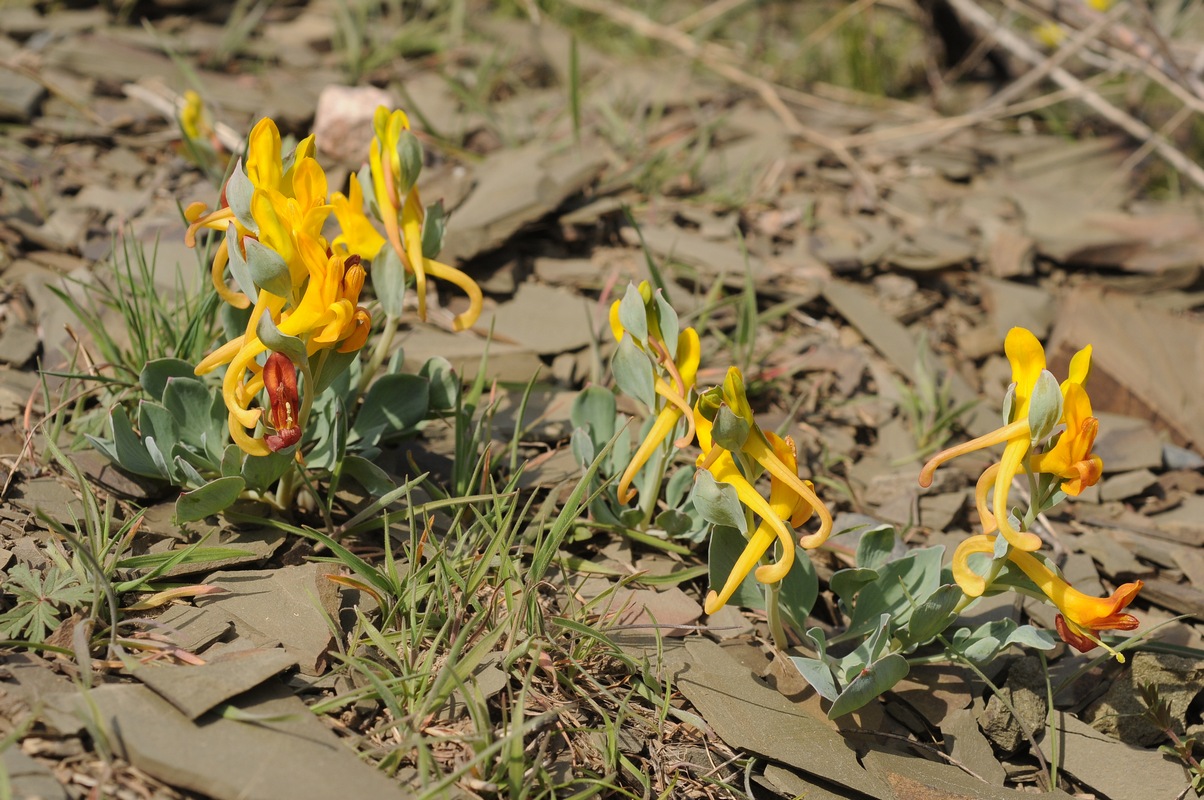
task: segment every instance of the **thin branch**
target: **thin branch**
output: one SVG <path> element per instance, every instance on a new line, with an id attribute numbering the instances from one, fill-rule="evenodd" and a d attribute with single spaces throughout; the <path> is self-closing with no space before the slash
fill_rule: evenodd
<path id="1" fill-rule="evenodd" d="M 1049 70 L 1049 78 L 1072 94 L 1109 122 L 1140 142 L 1148 142 L 1161 158 L 1188 178 L 1200 188 L 1204 188 L 1204 170 L 1146 124 L 1114 106 L 1072 74 L 1060 67 Z M 972 0 L 949 0 L 950 4 L 962 17 L 1015 56 L 1037 68 L 1041 68 L 1046 59 L 1024 39 L 1000 24 Z"/>

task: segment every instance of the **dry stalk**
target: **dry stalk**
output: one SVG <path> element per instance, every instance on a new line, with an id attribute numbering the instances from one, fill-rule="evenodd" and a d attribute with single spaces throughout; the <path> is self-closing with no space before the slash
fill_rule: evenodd
<path id="1" fill-rule="evenodd" d="M 752 1 L 750 0 L 718 0 L 705 7 L 689 14 L 678 21 L 673 27 L 678 30 L 687 33 L 697 29 L 721 17 Z"/>
<path id="2" fill-rule="evenodd" d="M 700 43 L 678 29 L 661 24 L 640 13 L 604 0 L 568 0 L 570 5 L 603 16 L 643 37 L 656 40 L 671 46 L 732 83 L 755 92 L 785 126 L 787 132 L 831 153 L 849 170 L 861 188 L 872 202 L 878 202 L 878 193 L 873 179 L 840 140 L 803 124 L 786 105 L 775 86 L 771 82 L 751 74 L 737 66 L 738 58 L 728 49 L 710 42 Z"/>
<path id="3" fill-rule="evenodd" d="M 1148 143 L 1160 157 L 1199 187 L 1204 189 L 1204 170 L 1146 124 L 1113 105 L 1079 79 L 1061 67 L 1049 69 L 1049 78 L 1081 101 L 1106 120 L 1139 142 Z M 1040 69 L 1046 60 L 1034 47 L 1015 33 L 999 24 L 995 19 L 972 0 L 949 0 L 951 5 L 964 19 L 1018 58 Z"/>
<path id="4" fill-rule="evenodd" d="M 1037 99 L 1008 106 L 1010 101 L 1023 95 L 1093 40 L 1117 16 L 1123 11 L 1123 6 L 1117 6 L 1108 17 L 1101 17 L 1090 27 L 1066 42 L 1052 57 L 1045 59 L 1041 65 L 1021 76 L 991 97 L 984 105 L 964 115 L 927 121 L 848 136 L 841 141 L 850 148 L 901 138 L 931 134 L 934 138 L 926 144 L 931 145 L 960 130 L 992 120 L 1015 116 L 1053 105 L 1078 96 L 1078 92 L 1064 89 Z"/>

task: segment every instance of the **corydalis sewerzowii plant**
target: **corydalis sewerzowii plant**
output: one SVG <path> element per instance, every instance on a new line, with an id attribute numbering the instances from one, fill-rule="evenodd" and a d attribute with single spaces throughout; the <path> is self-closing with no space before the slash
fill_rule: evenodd
<path id="1" fill-rule="evenodd" d="M 1099 480 L 1103 463 L 1091 452 L 1098 426 L 1083 386 L 1090 366 L 1090 346 L 1072 358 L 1068 379 L 1060 385 L 1047 369 L 1042 346 L 1029 331 L 1017 328 L 1009 333 L 1004 348 L 1013 368 L 1013 381 L 1004 400 L 1003 426 L 992 433 L 935 455 L 921 471 L 920 485 L 930 486 L 935 468 L 952 457 L 997 444 L 1005 445 L 1001 460 L 984 471 L 977 484 L 976 507 L 984 532 L 967 538 L 956 550 L 951 568 L 942 567 L 943 546 L 909 550 L 899 557 L 892 554 L 897 535 L 887 526 L 864 532 L 857 547 L 856 567 L 835 572 L 828 583 L 848 621 L 846 629 L 829 640 L 819 627 L 805 631 L 817 657 L 791 657 L 803 676 L 831 705 L 828 716 L 833 718 L 857 709 L 904 679 L 913 661 L 929 662 L 941 656 L 971 664 L 984 663 L 1015 643 L 1046 650 L 1055 646 L 1055 637 L 1044 631 L 1006 619 L 993 620 L 974 629 L 960 628 L 947 638 L 941 635 L 956 621 L 958 614 L 986 592 L 1017 591 L 1053 604 L 1058 610 L 1056 629 L 1062 639 L 1083 652 L 1103 644 L 1096 631 L 1136 628 L 1136 619 L 1123 611 L 1141 589 L 1140 581 L 1123 585 L 1107 598 L 1092 598 L 1074 589 L 1037 553 L 1042 541 L 1029 529 L 1038 515 Z M 1013 510 L 1008 501 L 1012 480 L 1023 472 L 1034 489 L 1028 510 Z M 856 641 L 855 648 L 838 657 L 829 652 L 831 645 Z M 945 652 L 933 656 L 916 651 L 938 640 Z"/>
<path id="2" fill-rule="evenodd" d="M 200 376 L 228 364 L 222 385 L 232 440 L 249 456 L 263 456 L 296 444 L 312 407 L 313 387 L 328 359 L 318 359 L 319 375 L 313 374 L 308 358 L 323 350 L 357 352 L 367 341 L 372 317 L 357 302 L 366 277 L 360 254 L 334 254 L 321 232 L 331 210 L 325 173 L 314 156 L 314 138 L 311 134 L 299 144 L 289 165 L 281 159 L 281 139 L 274 121 L 264 118 L 250 133 L 245 170 L 237 164 L 223 194 L 226 205 L 208 214 L 203 204 L 194 204 L 185 211 L 190 224 L 186 242 L 192 247 L 198 228 L 211 228 L 227 232 L 213 259 L 211 277 L 221 298 L 237 308 L 253 307 L 244 332 L 217 349 L 198 364 L 195 372 Z M 263 407 L 250 407 L 270 380 L 277 391 L 268 393 L 269 417 L 276 433 L 254 433 L 263 415 Z M 299 366 L 306 379 L 306 399 L 299 400 L 296 375 Z M 269 350 L 272 368 L 267 376 L 257 358 Z M 232 290 L 225 282 L 227 265 L 242 291 Z"/>
<path id="3" fill-rule="evenodd" d="M 444 227 L 439 205 L 424 210 L 414 185 L 422 165 L 422 152 L 403 112 L 376 111 L 376 135 L 369 158 L 383 180 L 366 179 L 381 189 L 368 208 L 354 178 L 349 196 L 329 192 L 326 175 L 316 158 L 314 136 L 303 138 L 291 155 L 283 156 L 280 133 L 272 119 L 261 120 L 249 134 L 245 158 L 235 163 L 215 211 L 198 202 L 188 206 L 186 244 L 194 246 L 199 232 L 207 228 L 222 233 L 209 270 L 214 289 L 226 306 L 223 316 L 230 338 L 193 366 L 173 358 L 149 358 L 139 378 L 148 396 L 138 407 L 137 430 L 121 405 L 110 412 L 109 439 L 92 438 L 99 450 L 127 470 L 189 489 L 177 503 L 177 519 L 194 520 L 223 509 L 241 497 L 264 500 L 284 509 L 294 499 L 300 468 L 330 477 L 330 496 L 341 474 L 352 476 L 373 494 L 390 491 L 393 482 L 372 461 L 382 439 L 413 433 L 429 414 L 454 412 L 460 384 L 446 360 L 435 356 L 415 375 L 402 374 L 397 356 L 381 374 L 403 306 L 408 274 L 449 278 L 467 290 L 473 301 L 456 326 L 471 327 L 480 311 L 480 292 L 468 277 L 430 260 L 442 246 Z M 359 360 L 373 327 L 371 310 L 360 301 L 368 276 L 388 324 L 365 367 Z M 225 367 L 219 394 L 195 377 Z M 329 242 L 324 232 L 332 214 L 341 226 Z"/>
<path id="4" fill-rule="evenodd" d="M 1013 327 L 1006 337 L 1005 352 L 1011 364 L 1013 381 L 1004 402 L 1004 425 L 995 431 L 937 454 L 921 470 L 920 485 L 929 486 L 937 466 L 954 457 L 997 444 L 1005 444 L 1002 459 L 985 470 L 977 483 L 975 498 L 983 533 L 963 541 L 953 556 L 953 577 L 969 599 L 983 595 L 1006 566 L 1015 565 L 1038 590 L 1029 592 L 1057 606 L 1056 629 L 1063 640 L 1083 653 L 1102 645 L 1123 662 L 1123 656 L 1102 642 L 1096 633 L 1107 630 L 1131 630 L 1137 627 L 1137 618 L 1123 612 L 1142 588 L 1142 581 L 1123 584 L 1108 598 L 1092 598 L 1072 588 L 1044 560 L 1032 554 L 1041 548 L 1041 539 L 1028 529 L 1036 518 L 1069 496 L 1076 496 L 1100 479 L 1104 463 L 1092 450 L 1099 426 L 1084 386 L 1090 369 L 1091 346 L 1084 347 L 1072 358 L 1067 379 L 1060 384 L 1047 368 L 1043 346 L 1029 330 Z M 1012 481 L 1023 471 L 1036 489 L 1023 517 L 1014 517 L 1008 501 Z M 970 567 L 970 557 L 976 554 L 992 555 L 984 576 Z M 1064 426 L 1052 440 L 1058 425 Z"/>
<path id="5" fill-rule="evenodd" d="M 765 604 L 775 640 L 784 647 L 786 640 L 778 610 L 779 585 L 796 565 L 793 525 L 800 525 L 816 511 L 821 519 L 818 532 L 801 538 L 802 547 L 813 548 L 825 542 L 831 531 L 832 515 L 815 494 L 812 483 L 799 479 L 793 441 L 763 431 L 755 424 L 739 369 L 731 368 L 723 385 L 698 394 L 695 385 L 701 357 L 700 340 L 694 328 L 681 328 L 676 314 L 661 292 L 644 283 L 628 286 L 624 297 L 610 306 L 610 324 L 618 345 L 611 366 L 620 390 L 643 403 L 650 410 L 651 424 L 618 480 L 618 503 L 627 504 L 637 495 L 632 483 L 644 474 L 642 503 L 650 507 L 657 502 L 665 469 L 667 447 L 684 448 L 696 439 L 703 453 L 697 459 L 696 486 L 689 503 L 712 530 L 712 552 L 716 552 L 716 539 L 743 534 L 746 540 L 725 577 L 712 558 L 712 580 L 721 579 L 721 590 L 707 593 L 706 613 L 715 613 L 729 601 L 750 574 L 767 586 Z M 786 609 L 796 623 L 806 617 L 816 592 L 815 576 L 808 563 L 797 568 L 804 589 L 791 595 L 795 602 Z M 771 476 L 770 499 L 766 500 L 753 485 L 766 470 Z M 769 563 L 763 563 L 776 540 L 780 557 Z"/>

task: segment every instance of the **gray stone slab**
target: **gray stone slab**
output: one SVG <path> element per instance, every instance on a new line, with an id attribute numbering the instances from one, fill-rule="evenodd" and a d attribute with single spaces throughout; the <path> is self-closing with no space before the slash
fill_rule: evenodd
<path id="1" fill-rule="evenodd" d="M 300 700 L 279 684 L 241 696 L 234 705 L 256 721 L 252 724 L 210 714 L 194 722 L 148 688 L 137 685 L 109 685 L 93 690 L 89 697 L 97 712 L 88 711 L 82 697 L 78 701 L 81 713 L 98 713 L 118 752 L 132 764 L 163 782 L 221 800 L 328 800 L 351 793 L 359 800 L 410 796 L 385 775 L 359 760 Z"/>

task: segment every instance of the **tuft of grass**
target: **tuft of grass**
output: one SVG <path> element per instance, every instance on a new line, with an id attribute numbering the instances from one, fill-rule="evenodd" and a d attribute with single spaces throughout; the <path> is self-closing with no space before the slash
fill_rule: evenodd
<path id="1" fill-rule="evenodd" d="M 952 398 L 952 383 L 947 374 L 937 370 L 932 363 L 932 356 L 925 337 L 922 333 L 917 348 L 918 354 L 914 371 L 915 386 L 899 386 L 902 399 L 901 410 L 908 422 L 917 446 L 917 451 L 902 461 L 904 463 L 925 458 L 940 450 L 953 434 L 962 417 L 976 405 L 978 401 L 968 401 L 957 405 Z"/>
<path id="2" fill-rule="evenodd" d="M 104 363 L 97 367 L 110 370 L 120 382 L 134 385 L 144 365 L 154 359 L 172 357 L 193 363 L 200 360 L 213 341 L 218 297 L 212 286 L 206 285 L 198 292 L 186 277 L 182 266 L 177 263 L 172 280 L 172 290 L 164 291 L 155 284 L 157 248 L 148 253 L 131 231 L 115 242 L 110 275 L 95 274 L 92 282 L 67 278 L 74 291 L 50 287 L 89 331 Z M 198 248 L 198 256 L 202 264 L 209 256 Z"/>
<path id="3" fill-rule="evenodd" d="M 646 770 L 622 744 L 627 730 L 659 738 L 671 713 L 669 686 L 647 676 L 652 671 L 629 656 L 602 630 L 595 603 L 575 603 L 568 588 L 566 545 L 590 499 L 589 486 L 610 447 L 606 447 L 565 499 L 517 495 L 515 474 L 504 486 L 495 484 L 483 454 L 469 471 L 485 491 L 474 497 L 413 503 L 417 481 L 406 484 L 400 511 L 374 514 L 377 551 L 370 555 L 322 532 L 275 523 L 330 550 L 326 560 L 345 569 L 332 580 L 363 592 L 354 623 L 334 659 L 353 687 L 316 703 L 317 713 L 359 714 L 357 748 L 388 774 L 408 774 L 418 797 L 440 797 L 455 784 L 474 791 L 518 798 L 645 796 L 651 788 Z"/>

